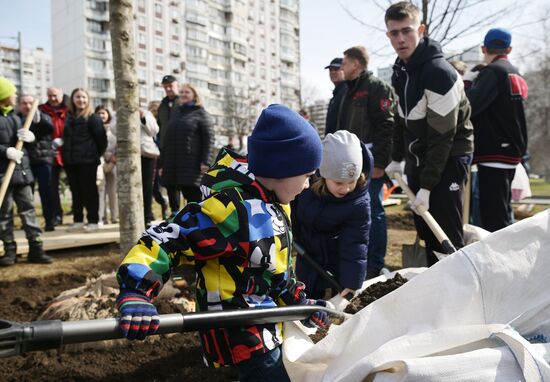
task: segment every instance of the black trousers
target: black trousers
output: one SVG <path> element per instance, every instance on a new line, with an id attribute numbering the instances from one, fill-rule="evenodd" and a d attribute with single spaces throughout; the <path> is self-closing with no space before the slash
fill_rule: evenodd
<path id="1" fill-rule="evenodd" d="M 200 202 L 202 199 L 202 194 L 199 187 L 195 186 L 190 186 L 179 185 L 175 186 L 165 186 L 167 190 L 169 201 L 170 208 L 173 214 L 179 212 L 180 208 L 180 191 L 187 203 L 192 202 Z"/>
<path id="2" fill-rule="evenodd" d="M 429 211 L 453 244 L 457 249 L 464 246 L 463 229 L 463 196 L 466 183 L 469 164 L 470 160 L 469 156 L 453 157 L 449 158 L 444 169 L 440 182 L 431 190 L 430 197 L 430 206 Z M 443 248 L 429 227 L 420 216 L 414 214 L 414 221 L 419 237 L 425 241 L 428 264 L 430 266 L 434 264 L 438 261 L 433 251 L 444 253 Z M 410 189 L 416 194 L 420 187 L 419 185 L 420 175 L 423 167 L 408 166 L 407 171 L 407 177 Z"/>
<path id="3" fill-rule="evenodd" d="M 167 205 L 166 206 L 167 203 L 161 191 L 161 186 L 159 173 L 160 165 L 160 161 L 156 158 L 155 162 L 153 178 L 153 184 L 152 195 L 155 201 L 159 204 L 160 204 L 163 211 L 166 209 Z"/>
<path id="4" fill-rule="evenodd" d="M 63 212 L 60 196 L 60 186 L 59 188 L 61 172 L 63 171 L 63 167 L 55 165 L 53 165 L 52 170 L 51 179 L 51 183 L 53 203 L 53 214 L 54 218 L 59 217 L 62 222 Z"/>
<path id="5" fill-rule="evenodd" d="M 97 224 L 99 219 L 98 211 L 99 209 L 99 195 L 96 181 L 98 164 L 78 164 L 76 165 L 65 165 L 65 170 L 68 178 L 73 200 L 73 215 L 75 223 L 80 223 L 84 221 L 83 209 L 86 208 L 87 216 L 87 222 L 90 224 Z"/>
<path id="6" fill-rule="evenodd" d="M 14 200 L 17 207 L 18 211 L 27 238 L 30 242 L 39 237 L 42 232 L 38 223 L 36 213 L 33 202 L 33 196 L 30 185 L 23 185 L 19 186 L 11 185 L 8 188 L 2 204 L 0 208 L 0 240 L 7 242 L 14 242 L 14 236 L 13 207 Z"/>
<path id="7" fill-rule="evenodd" d="M 513 223 L 512 215 L 511 194 L 512 196 L 511 184 L 515 174 L 515 169 L 506 169 L 496 168 L 478 165 L 478 177 L 479 205 L 482 228 L 492 232 L 499 230 Z"/>
<path id="8" fill-rule="evenodd" d="M 142 185 L 143 198 L 144 218 L 145 223 L 150 223 L 153 219 L 152 207 L 153 187 L 153 180 L 155 164 L 155 159 L 141 156 L 141 161 Z"/>

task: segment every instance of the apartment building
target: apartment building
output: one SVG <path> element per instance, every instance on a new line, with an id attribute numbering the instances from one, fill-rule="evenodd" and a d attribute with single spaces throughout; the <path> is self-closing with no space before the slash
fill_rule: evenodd
<path id="1" fill-rule="evenodd" d="M 10 46 L 0 45 L 0 74 L 12 81 L 17 88 L 18 95 L 29 94 L 35 96 L 40 102 L 44 102 L 47 97 L 47 88 L 52 84 L 51 61 L 51 56 L 45 52 L 42 48 L 30 49 L 21 49 Z"/>
<path id="2" fill-rule="evenodd" d="M 300 106 L 299 0 L 134 0 L 135 23 L 136 65 L 139 82 L 140 105 L 145 106 L 150 100 L 160 100 L 164 95 L 160 81 L 165 74 L 173 74 L 181 82 L 189 82 L 199 88 L 206 108 L 216 119 L 216 127 L 219 135 L 231 135 L 238 118 L 242 121 L 244 109 L 250 125 L 261 108 L 272 103 L 284 103 L 295 109 Z M 114 107 L 115 102 L 114 78 L 109 30 L 108 0 L 94 0 L 76 1 L 52 0 L 53 66 L 54 83 L 69 91 L 76 87 L 87 87 L 94 105 L 101 103 Z"/>

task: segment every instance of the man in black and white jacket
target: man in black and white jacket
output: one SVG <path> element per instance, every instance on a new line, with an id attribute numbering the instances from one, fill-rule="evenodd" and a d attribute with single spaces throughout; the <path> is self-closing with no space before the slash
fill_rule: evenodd
<path id="1" fill-rule="evenodd" d="M 404 158 L 406 162 L 405 170 L 410 188 L 416 193 L 416 199 L 412 204 L 412 209 L 417 212 L 427 208 L 457 249 L 464 245 L 462 224 L 463 202 L 463 192 L 473 149 L 473 129 L 469 120 L 470 107 L 464 91 L 463 81 L 453 67 L 445 60 L 439 43 L 423 36 L 425 28 L 420 22 L 419 9 L 407 0 L 394 4 L 387 9 L 385 19 L 389 39 L 398 56 L 394 66 L 392 82 L 398 101 L 398 112 L 395 117 L 394 142 L 391 162 L 385 171 L 391 176 L 401 171 L 400 163 Z M 432 265 L 438 260 L 432 251 L 443 252 L 443 248 L 422 219 L 415 214 L 415 223 L 419 236 L 425 240 L 428 264 Z"/>
<path id="2" fill-rule="evenodd" d="M 492 232 L 512 224 L 511 185 L 516 169 L 527 149 L 527 133 L 524 109 L 524 102 L 528 94 L 527 84 L 518 71 L 508 60 L 508 55 L 511 51 L 511 34 L 507 29 L 495 28 L 487 31 L 482 48 L 485 65 L 479 72 L 469 72 L 465 74 L 466 93 L 472 108 L 472 120 L 475 130 L 475 142 L 474 161 L 478 166 L 478 183 L 480 200 L 479 204 L 482 228 Z"/>

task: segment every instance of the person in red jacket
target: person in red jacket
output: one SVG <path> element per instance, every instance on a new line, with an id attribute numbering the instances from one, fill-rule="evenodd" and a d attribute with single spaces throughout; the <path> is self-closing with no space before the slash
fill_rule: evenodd
<path id="1" fill-rule="evenodd" d="M 53 197 L 54 225 L 62 225 L 63 213 L 60 198 L 59 182 L 61 173 L 63 169 L 62 151 L 64 126 L 68 108 L 63 101 L 63 92 L 61 88 L 51 87 L 47 91 L 48 101 L 38 107 L 40 111 L 50 116 L 53 125 L 52 140 L 52 147 L 56 152 L 53 163 L 51 184 Z"/>

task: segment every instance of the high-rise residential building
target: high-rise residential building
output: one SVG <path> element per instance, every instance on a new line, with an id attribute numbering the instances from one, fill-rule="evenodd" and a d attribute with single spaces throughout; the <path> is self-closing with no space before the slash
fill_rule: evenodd
<path id="1" fill-rule="evenodd" d="M 308 107 L 310 116 L 310 120 L 314 123 L 317 129 L 320 136 L 324 137 L 326 126 L 326 118 L 328 107 L 328 100 L 315 100 L 313 104 Z"/>
<path id="2" fill-rule="evenodd" d="M 47 96 L 47 88 L 52 85 L 51 62 L 51 56 L 45 52 L 42 48 L 30 49 L 22 49 L 22 54 L 18 48 L 0 45 L 0 74 L 12 81 L 17 88 L 18 95 L 27 94 L 32 95 L 41 102 L 45 101 Z"/>
<path id="3" fill-rule="evenodd" d="M 163 99 L 164 92 L 160 82 L 164 75 L 172 74 L 181 82 L 190 82 L 199 89 L 206 108 L 216 119 L 217 134 L 225 136 L 245 133 L 260 109 L 271 103 L 284 103 L 297 110 L 300 104 L 299 27 L 299 0 L 134 0 L 134 18 L 136 54 L 136 66 L 139 82 L 140 105 L 145 106 L 149 101 Z M 95 0 L 75 1 L 52 0 L 53 52 L 54 82 L 68 91 L 76 87 L 88 88 L 94 105 L 103 103 L 113 107 L 115 103 L 114 77 L 109 29 L 108 0 Z"/>

